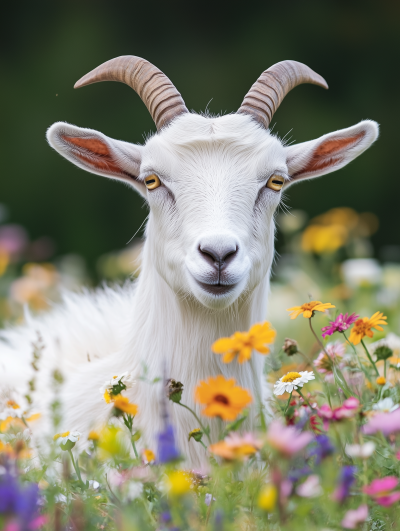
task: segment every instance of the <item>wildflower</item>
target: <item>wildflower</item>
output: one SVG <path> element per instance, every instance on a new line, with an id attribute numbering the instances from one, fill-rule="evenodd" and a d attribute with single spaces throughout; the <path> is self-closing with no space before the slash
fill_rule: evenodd
<path id="1" fill-rule="evenodd" d="M 381 346 L 380 346 L 374 350 L 374 354 L 376 355 L 376 359 L 377 361 L 382 360 L 386 360 L 393 356 L 393 351 L 388 346 L 384 345 L 383 345 Z"/>
<path id="2" fill-rule="evenodd" d="M 290 426 L 285 426 L 278 420 L 274 420 L 270 425 L 266 436 L 266 440 L 273 448 L 277 450 L 286 457 L 290 457 L 300 451 L 312 441 L 313 437 L 312 433 L 308 432 L 301 432 L 294 427 Z"/>
<path id="3" fill-rule="evenodd" d="M 341 523 L 342 527 L 346 529 L 358 529 L 359 525 L 366 521 L 368 517 L 368 507 L 365 503 L 356 509 L 347 511 Z"/>
<path id="4" fill-rule="evenodd" d="M 260 441 L 257 441 L 251 433 L 247 433 L 242 436 L 236 433 L 232 433 L 223 440 L 218 442 L 218 443 L 210 445 L 209 451 L 227 460 L 241 460 L 255 454 L 261 447 Z"/>
<path id="5" fill-rule="evenodd" d="M 332 443 L 329 437 L 325 434 L 321 434 L 316 436 L 314 440 L 316 445 L 309 450 L 308 455 L 309 457 L 316 456 L 316 464 L 318 464 L 325 458 L 332 454 L 336 450 Z"/>
<path id="6" fill-rule="evenodd" d="M 314 362 L 317 372 L 325 375 L 324 379 L 328 382 L 334 382 L 333 369 L 333 363 L 336 362 L 336 363 L 341 361 L 345 353 L 345 343 L 336 342 L 334 343 L 328 343 L 325 348 L 325 351 L 320 352 L 318 356 Z"/>
<path id="7" fill-rule="evenodd" d="M 296 488 L 296 492 L 299 496 L 308 498 L 320 496 L 323 492 L 322 488 L 319 482 L 319 478 L 316 474 L 308 476 L 305 481 Z"/>
<path id="8" fill-rule="evenodd" d="M 395 433 L 400 432 L 400 409 L 396 409 L 395 411 L 388 413 L 379 413 L 373 416 L 366 425 L 363 426 L 363 432 L 368 435 L 374 434 L 380 431 L 386 436 Z"/>
<path id="9" fill-rule="evenodd" d="M 383 328 L 379 325 L 387 325 L 386 321 L 387 317 L 381 312 L 376 312 L 371 318 L 365 317 L 361 319 L 356 320 L 350 334 L 349 340 L 355 345 L 359 344 L 365 336 L 372 338 L 373 334 L 372 330 L 373 328 L 379 331 L 383 331 Z"/>
<path id="10" fill-rule="evenodd" d="M 330 336 L 337 332 L 344 333 L 342 332 L 346 331 L 360 316 L 354 313 L 350 315 L 348 313 L 344 314 L 340 313 L 335 320 L 330 322 L 329 324 L 321 329 L 322 333 L 322 337 Z"/>
<path id="11" fill-rule="evenodd" d="M 122 391 L 134 387 L 132 386 L 136 383 L 133 379 L 130 373 L 124 372 L 119 375 L 115 375 L 109 380 L 104 383 L 100 388 L 100 392 L 103 396 L 104 400 L 108 403 L 112 401 L 114 396 L 120 395 Z"/>
<path id="12" fill-rule="evenodd" d="M 298 343 L 294 340 L 289 338 L 285 338 L 284 345 L 283 343 L 282 349 L 288 356 L 292 356 L 296 354 L 298 351 Z"/>
<path id="13" fill-rule="evenodd" d="M 388 397 L 379 401 L 372 406 L 373 411 L 383 412 L 387 412 L 385 413 L 391 412 L 399 408 L 399 404 L 395 404 L 392 397 Z"/>
<path id="14" fill-rule="evenodd" d="M 171 496 L 175 497 L 179 497 L 185 494 L 189 491 L 191 487 L 191 483 L 190 476 L 186 471 L 174 471 L 168 474 L 167 485 L 168 492 Z"/>
<path id="15" fill-rule="evenodd" d="M 237 332 L 229 338 L 222 338 L 216 341 L 212 346 L 212 351 L 217 354 L 223 354 L 223 363 L 230 363 L 238 354 L 238 362 L 241 364 L 247 361 L 251 358 L 252 351 L 255 350 L 261 354 L 268 354 L 270 351 L 269 345 L 273 342 L 276 336 L 276 331 L 272 329 L 269 322 L 254 324 L 248 332 Z"/>
<path id="16" fill-rule="evenodd" d="M 213 494 L 209 493 L 206 493 L 205 498 L 205 503 L 208 507 L 210 506 L 212 501 L 216 501 L 216 498 L 211 495 Z"/>
<path id="17" fill-rule="evenodd" d="M 120 411 L 121 412 L 134 416 L 138 413 L 138 407 L 136 404 L 130 403 L 129 399 L 126 397 L 119 395 L 114 397 L 114 408 Z"/>
<path id="18" fill-rule="evenodd" d="M 239 414 L 246 406 L 252 402 L 252 398 L 249 392 L 245 389 L 235 385 L 235 379 L 225 379 L 221 374 L 214 378 L 210 377 L 207 382 L 201 381 L 195 391 L 195 398 L 197 402 L 206 406 L 202 412 L 203 415 L 211 417 L 219 417 L 224 420 L 235 420 Z"/>
<path id="19" fill-rule="evenodd" d="M 99 450 L 99 455 L 100 459 L 105 460 L 110 458 L 123 459 L 129 455 L 129 451 L 124 437 L 120 428 L 112 425 L 107 425 L 101 430 L 98 444 Z"/>
<path id="20" fill-rule="evenodd" d="M 54 435 L 53 440 L 58 441 L 56 442 L 60 445 L 61 449 L 65 451 L 70 450 L 74 447 L 76 443 L 79 439 L 81 435 L 81 433 L 77 431 L 69 432 L 71 431 L 68 431 Z"/>
<path id="21" fill-rule="evenodd" d="M 358 468 L 354 466 L 343 466 L 340 473 L 339 479 L 339 483 L 333 494 L 333 499 L 339 503 L 343 503 L 350 493 L 350 489 L 353 484 L 356 480 L 355 474 Z"/>
<path id="22" fill-rule="evenodd" d="M 262 509 L 268 512 L 272 512 L 276 506 L 278 497 L 278 492 L 276 486 L 272 484 L 267 484 L 262 487 L 258 499 L 258 506 Z"/>
<path id="23" fill-rule="evenodd" d="M 188 435 L 188 440 L 189 442 L 192 437 L 195 441 L 199 442 L 201 441 L 203 434 L 203 433 L 200 428 L 196 428 L 196 429 L 191 430 Z"/>
<path id="24" fill-rule="evenodd" d="M 173 379 L 169 379 L 166 383 L 167 393 L 168 399 L 178 404 L 181 400 L 182 395 L 184 387 L 182 383 Z"/>
<path id="25" fill-rule="evenodd" d="M 126 497 L 126 501 L 131 502 L 138 498 L 142 495 L 143 491 L 143 484 L 137 481 L 132 481 L 128 483 L 128 485 L 125 496 Z"/>
<path id="26" fill-rule="evenodd" d="M 345 281 L 346 285 L 352 288 L 356 288 L 376 285 L 380 283 L 382 276 L 382 269 L 377 260 L 369 258 L 350 259 L 343 262 L 341 266 L 341 271 Z"/>
<path id="27" fill-rule="evenodd" d="M 330 303 L 323 303 L 319 301 L 312 301 L 299 306 L 293 307 L 286 310 L 292 312 L 290 316 L 291 319 L 296 319 L 302 313 L 304 318 L 310 318 L 314 316 L 315 311 L 325 312 L 326 310 L 332 308 L 336 307 Z"/>
<path id="28" fill-rule="evenodd" d="M 275 383 L 274 388 L 274 394 L 278 396 L 284 394 L 285 392 L 292 393 L 296 389 L 297 389 L 315 378 L 315 377 L 312 371 L 301 371 L 299 372 L 290 372 L 283 376 Z"/>
<path id="29" fill-rule="evenodd" d="M 353 458 L 361 458 L 365 459 L 371 456 L 375 450 L 375 443 L 370 441 L 363 444 L 347 444 L 345 447 L 345 451 L 347 455 Z"/>
<path id="30" fill-rule="evenodd" d="M 30 483 L 24 486 L 19 483 L 16 476 L 12 474 L 7 469 L 0 476 L 0 518 L 5 530 L 20 530 L 37 529 L 41 527 L 46 523 L 47 519 L 45 515 L 39 515 L 39 506 L 40 498 L 38 485 L 34 483 Z"/>
<path id="31" fill-rule="evenodd" d="M 400 500 L 400 491 L 393 491 L 397 486 L 399 482 L 398 478 L 392 476 L 388 476 L 381 479 L 376 479 L 372 481 L 370 485 L 364 487 L 363 490 L 366 494 L 370 495 L 379 505 L 387 507 L 391 505 L 395 502 Z"/>
<path id="32" fill-rule="evenodd" d="M 152 450 L 148 449 L 144 449 L 142 452 L 143 460 L 144 458 L 145 463 L 152 463 L 154 462 L 156 458 L 155 454 Z"/>
<path id="33" fill-rule="evenodd" d="M 88 440 L 97 441 L 99 440 L 100 436 L 99 432 L 95 431 L 96 430 L 91 430 L 88 435 Z"/>
<path id="34" fill-rule="evenodd" d="M 291 483 L 295 483 L 301 479 L 311 474 L 311 468 L 307 465 L 306 465 L 301 468 L 294 469 L 289 471 L 288 475 L 288 479 Z"/>
<path id="35" fill-rule="evenodd" d="M 175 436 L 173 427 L 171 424 L 167 424 L 164 430 L 158 434 L 158 450 L 157 452 L 158 458 L 157 462 L 161 464 L 167 463 L 174 460 L 179 459 L 180 455 L 175 442 Z"/>
<path id="36" fill-rule="evenodd" d="M 384 376 L 380 376 L 376 378 L 376 384 L 380 386 L 382 386 L 386 384 L 386 378 Z"/>
<path id="37" fill-rule="evenodd" d="M 326 404 L 321 406 L 318 411 L 319 416 L 323 419 L 325 429 L 328 429 L 329 421 L 339 421 L 345 419 L 353 418 L 357 413 L 360 406 L 360 403 L 358 399 L 354 397 L 350 397 L 343 402 L 342 406 L 332 409 Z"/>

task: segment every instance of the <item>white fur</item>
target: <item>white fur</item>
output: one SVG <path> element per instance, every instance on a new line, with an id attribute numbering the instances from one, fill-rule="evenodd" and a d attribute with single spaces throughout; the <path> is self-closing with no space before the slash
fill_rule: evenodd
<path id="1" fill-rule="evenodd" d="M 129 370 L 138 379 L 144 362 L 149 370 L 149 378 L 161 376 L 166 366 L 167 375 L 184 383 L 183 401 L 200 413 L 201 408 L 194 403 L 194 389 L 200 380 L 219 374 L 235 378 L 238 384 L 250 390 L 255 400 L 258 395 L 265 401 L 266 393 L 263 375 L 263 357 L 255 352 L 250 362 L 240 365 L 235 361 L 226 365 L 209 348 L 217 338 L 230 335 L 265 319 L 271 266 L 274 254 L 274 214 L 282 195 L 264 186 L 273 173 L 281 174 L 290 185 L 290 174 L 304 170 L 304 177 L 311 177 L 306 167 L 315 146 L 320 146 L 324 139 L 350 137 L 360 130 L 365 132 L 361 144 L 347 148 L 319 174 L 327 173 L 349 162 L 367 148 L 377 137 L 377 125 L 367 120 L 353 127 L 298 146 L 285 147 L 280 140 L 258 125 L 248 116 L 236 114 L 214 118 L 186 113 L 141 146 L 134 146 L 110 139 L 98 132 L 61 123 L 54 124 L 47 133 L 50 144 L 69 160 L 89 171 L 114 178 L 122 178 L 146 197 L 150 207 L 143 252 L 142 271 L 137 282 L 115 290 L 104 288 L 91 293 L 86 291 L 80 295 L 66 294 L 64 302 L 51 313 L 31 320 L 24 326 L 3 332 L 4 344 L 0 343 L 1 385 L 16 388 L 23 394 L 29 377 L 30 343 L 39 329 L 45 344 L 36 403 L 44 412 L 51 395 L 49 375 L 54 368 L 61 369 L 66 379 L 63 394 L 65 428 L 86 432 L 91 426 L 105 421 L 110 410 L 99 393 L 100 386 L 114 374 Z M 136 422 L 143 432 L 143 441 L 154 449 L 156 435 L 161 427 L 159 389 L 141 380 L 126 393 L 140 407 Z M 226 295 L 213 295 L 204 290 L 198 282 L 215 283 L 215 272 L 197 249 L 205 242 L 217 249 L 229 244 L 238 245 L 238 252 L 225 271 L 222 281 L 235 286 Z M 102 170 L 81 161 L 76 153 L 89 153 L 68 144 L 64 135 L 99 139 L 106 143 L 120 167 L 134 178 Z M 198 443 L 186 441 L 188 432 L 198 426 L 194 418 L 184 409 L 174 404 L 172 411 L 180 448 L 194 466 L 204 463 L 205 451 Z M 142 180 L 153 172 L 160 177 L 164 185 L 150 192 L 145 187 Z M 253 427 L 257 411 L 253 406 L 247 428 Z M 212 421 L 212 436 L 217 437 L 217 423 Z"/>

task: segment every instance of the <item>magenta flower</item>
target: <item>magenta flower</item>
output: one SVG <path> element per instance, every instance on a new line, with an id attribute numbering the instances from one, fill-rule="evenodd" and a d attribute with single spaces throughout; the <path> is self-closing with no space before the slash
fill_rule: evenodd
<path id="1" fill-rule="evenodd" d="M 392 476 L 388 476 L 381 479 L 376 479 L 372 481 L 370 485 L 364 487 L 363 490 L 365 493 L 369 495 L 380 505 L 387 507 L 391 505 L 396 501 L 400 500 L 400 491 L 393 491 L 397 486 L 399 481 L 396 477 Z"/>
<path id="2" fill-rule="evenodd" d="M 350 397 L 343 402 L 342 406 L 332 409 L 326 404 L 323 405 L 319 408 L 318 413 L 320 417 L 323 421 L 324 429 L 327 430 L 329 426 L 329 421 L 338 421 L 351 418 L 355 416 L 360 406 L 360 403 L 358 399 L 354 397 Z"/>
<path id="3" fill-rule="evenodd" d="M 275 420 L 270 424 L 266 438 L 266 439 L 270 445 L 286 457 L 290 457 L 300 451 L 312 441 L 314 437 L 312 433 L 308 432 L 301 432 L 296 428 L 292 426 L 284 426 L 279 420 Z"/>
<path id="4" fill-rule="evenodd" d="M 348 313 L 344 314 L 340 313 L 335 320 L 330 322 L 328 326 L 326 326 L 321 329 L 323 338 L 333 335 L 336 331 L 341 333 L 347 330 L 360 316 L 354 313 L 350 315 Z"/>
<path id="5" fill-rule="evenodd" d="M 314 361 L 314 365 L 317 371 L 318 372 L 325 375 L 325 381 L 333 383 L 334 379 L 333 372 L 333 359 L 337 363 L 341 361 L 345 353 L 345 343 L 335 342 L 333 343 L 328 343 L 325 348 L 325 353 L 323 350 Z"/>
<path id="6" fill-rule="evenodd" d="M 379 413 L 371 418 L 369 422 L 363 427 L 363 432 L 368 435 L 374 434 L 380 431 L 386 436 L 395 433 L 400 432 L 400 409 L 396 409 L 395 411 L 388 413 Z"/>
<path id="7" fill-rule="evenodd" d="M 342 521 L 341 525 L 346 529 L 357 529 L 359 525 L 364 522 L 368 517 L 368 505 L 364 504 L 354 510 L 347 511 Z"/>

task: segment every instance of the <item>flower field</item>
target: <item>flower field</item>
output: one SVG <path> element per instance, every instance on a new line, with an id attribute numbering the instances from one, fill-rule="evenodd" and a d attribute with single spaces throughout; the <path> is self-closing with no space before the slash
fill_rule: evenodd
<path id="1" fill-rule="evenodd" d="M 169 410 L 187 409 L 185 384 L 162 376 L 149 384 L 165 386 L 161 428 L 155 448 L 143 448 L 135 420 L 141 405 L 131 403 L 124 392 L 135 384 L 129 371 L 109 377 L 99 391 L 99 399 L 112 406 L 108 424 L 90 432 L 86 442 L 78 431 L 60 432 L 60 405 L 58 397 L 64 378 L 58 371 L 53 374 L 52 433 L 38 451 L 29 430 L 40 413 L 13 401 L 10 397 L 0 395 L 0 528 L 8 531 L 43 530 L 171 530 L 230 530 L 323 531 L 347 529 L 374 530 L 399 529 L 400 481 L 400 263 L 374 260 L 371 237 L 378 225 L 374 216 L 343 208 L 327 212 L 307 223 L 304 212 L 278 219 L 284 246 L 274 270 L 268 316 L 265 321 L 215 342 L 210 348 L 225 364 L 246 364 L 256 354 L 265 358 L 265 378 L 271 390 L 266 402 L 220 374 L 198 382 L 194 395 L 202 414 L 193 413 L 193 429 L 187 434 L 190 444 L 203 446 L 209 464 L 201 470 L 191 470 L 177 445 Z M 50 300 L 58 300 L 61 287 L 76 289 L 90 277 L 78 257 L 53 257 L 50 244 L 31 242 L 22 228 L 0 224 L 0 321 L 22 323 L 24 303 L 34 312 L 46 311 Z M 126 276 L 127 263 L 137 257 L 137 247 L 105 256 L 99 262 L 100 275 L 116 281 Z M 256 427 L 250 432 L 241 429 L 251 407 L 258 411 Z M 32 347 L 32 367 L 40 371 L 41 340 Z M 219 418 L 220 434 L 214 441 L 210 438 L 209 420 Z M 34 397 L 35 387 L 33 380 L 27 398 L 28 405 Z"/>

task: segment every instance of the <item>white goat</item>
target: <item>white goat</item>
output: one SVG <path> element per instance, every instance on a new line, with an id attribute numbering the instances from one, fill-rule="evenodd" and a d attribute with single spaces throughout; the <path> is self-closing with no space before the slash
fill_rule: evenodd
<path id="1" fill-rule="evenodd" d="M 105 420 L 110 411 L 99 392 L 101 385 L 114 374 L 128 370 L 137 379 L 145 362 L 149 370 L 149 377 L 161 376 L 165 363 L 169 376 L 185 383 L 184 401 L 199 413 L 200 409 L 194 402 L 194 389 L 200 380 L 219 374 L 235 378 L 238 384 L 250 390 L 254 397 L 263 392 L 263 357 L 255 353 L 247 364 L 224 364 L 209 347 L 218 338 L 265 320 L 271 267 L 274 254 L 274 216 L 284 189 L 300 180 L 330 173 L 346 165 L 370 146 L 378 136 L 378 124 L 368 120 L 309 142 L 287 146 L 267 130 L 273 115 L 286 94 L 299 83 L 313 83 L 327 88 L 325 81 L 305 65 L 292 61 L 280 62 L 264 72 L 251 89 L 237 113 L 218 117 L 204 116 L 188 112 L 180 95 L 167 77 L 155 67 L 140 57 L 126 56 L 109 61 L 82 78 L 77 87 L 109 79 L 126 83 L 140 95 L 156 123 L 158 132 L 142 146 L 111 139 L 99 132 L 62 123 L 55 123 L 46 133 L 50 145 L 71 162 L 90 172 L 123 181 L 140 193 L 148 203 L 150 209 L 142 260 L 142 270 L 137 282 L 120 288 L 66 295 L 64 303 L 48 314 L 28 320 L 26 325 L 5 331 L 0 348 L 1 384 L 25 392 L 30 373 L 31 342 L 39 330 L 45 344 L 35 405 L 45 411 L 49 395 L 49 374 L 57 366 L 66 376 L 63 397 L 66 427 L 86 433 L 89 427 Z M 150 447 L 161 427 L 159 393 L 147 383 L 140 381 L 126 393 L 140 408 L 136 421 Z M 193 465 L 201 465 L 205 455 L 201 445 L 186 441 L 188 432 L 197 426 L 192 416 L 177 405 L 172 413 L 180 448 Z M 253 425 L 256 411 L 249 416 L 249 428 Z M 212 423 L 212 433 L 216 434 L 216 425 Z"/>

